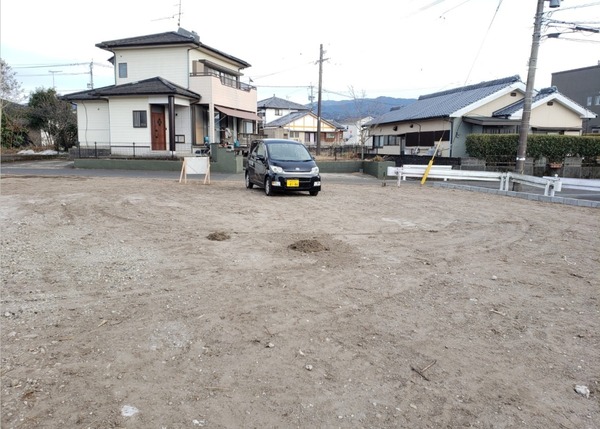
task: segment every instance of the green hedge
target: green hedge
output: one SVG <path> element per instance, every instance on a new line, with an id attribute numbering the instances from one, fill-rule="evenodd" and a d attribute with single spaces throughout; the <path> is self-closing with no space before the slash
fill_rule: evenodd
<path id="1" fill-rule="evenodd" d="M 600 156 L 600 137 L 558 135 L 532 134 L 527 136 L 527 156 L 535 159 L 546 158 L 548 162 L 563 162 L 566 156 L 579 156 L 587 158 L 592 158 Z M 467 136 L 466 147 L 469 156 L 486 160 L 486 162 L 493 162 L 499 159 L 516 159 L 519 138 L 518 134 L 472 134 Z"/>

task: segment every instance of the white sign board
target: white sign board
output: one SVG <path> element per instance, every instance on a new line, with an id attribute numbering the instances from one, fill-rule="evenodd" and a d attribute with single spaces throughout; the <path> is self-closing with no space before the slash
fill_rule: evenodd
<path id="1" fill-rule="evenodd" d="M 204 183 L 210 183 L 210 157 L 206 156 L 201 156 L 197 157 L 196 156 L 192 157 L 184 157 L 180 178 L 179 183 L 184 179 L 184 183 L 187 183 L 187 175 L 205 175 L 204 179 Z"/>

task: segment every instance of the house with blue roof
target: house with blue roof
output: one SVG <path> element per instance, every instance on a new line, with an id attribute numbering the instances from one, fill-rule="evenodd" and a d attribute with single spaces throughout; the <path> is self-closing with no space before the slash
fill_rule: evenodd
<path id="1" fill-rule="evenodd" d="M 439 145 L 440 149 L 438 156 L 453 157 L 466 157 L 466 137 L 470 134 L 518 134 L 522 116 L 526 86 L 517 75 L 505 78 L 481 83 L 421 96 L 414 103 L 393 109 L 365 124 L 373 143 L 368 152 L 381 155 L 422 154 L 431 153 L 431 148 Z M 581 135 L 584 120 L 595 118 L 596 114 L 560 93 L 556 88 L 547 88 L 533 94 L 529 133 L 576 135 Z"/>

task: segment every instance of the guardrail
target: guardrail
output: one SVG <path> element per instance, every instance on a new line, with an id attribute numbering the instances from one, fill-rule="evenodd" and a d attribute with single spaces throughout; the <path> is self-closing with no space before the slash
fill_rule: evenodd
<path id="1" fill-rule="evenodd" d="M 562 179 L 557 176 L 551 177 L 541 177 L 525 175 L 509 172 L 476 171 L 472 170 L 453 170 L 452 166 L 442 165 L 432 165 L 428 173 L 427 178 L 433 179 L 452 180 L 489 181 L 495 181 L 499 182 L 499 190 L 505 191 L 509 191 L 513 183 L 519 183 L 533 187 L 544 188 L 544 196 L 554 196 L 556 192 L 560 192 L 563 184 Z M 388 167 L 387 172 L 387 176 L 393 176 L 397 177 L 397 187 L 409 177 L 420 178 L 424 176 L 427 166 L 423 165 L 405 165 L 400 167 Z M 573 186 L 583 186 L 583 184 L 577 184 L 573 182 Z M 593 181 L 600 183 L 600 181 Z"/>
<path id="2" fill-rule="evenodd" d="M 441 179 L 445 181 L 450 180 L 492 181 L 498 181 L 500 190 L 504 190 L 507 173 L 487 171 L 463 170 L 454 170 L 451 165 L 432 165 L 426 178 L 437 179 Z M 397 177 L 397 186 L 409 177 L 416 178 L 422 178 L 427 167 L 426 165 L 405 165 L 401 167 L 388 167 L 387 171 L 387 175 Z"/>
<path id="3" fill-rule="evenodd" d="M 544 189 L 544 196 L 554 196 L 556 192 L 560 192 L 562 188 L 562 184 L 561 180 L 557 175 L 553 177 L 541 177 L 525 175 L 516 173 L 508 172 L 504 190 L 508 191 L 510 188 L 511 182 L 515 182 Z"/>
<path id="4" fill-rule="evenodd" d="M 564 177 L 560 179 L 563 188 L 583 190 L 590 191 L 600 192 L 600 179 L 587 179 L 565 178 Z M 553 178 L 550 176 L 543 176 L 543 178 L 548 179 Z"/>

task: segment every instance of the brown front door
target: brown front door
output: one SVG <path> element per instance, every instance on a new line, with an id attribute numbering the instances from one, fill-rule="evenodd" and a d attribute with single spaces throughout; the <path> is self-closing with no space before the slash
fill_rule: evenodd
<path id="1" fill-rule="evenodd" d="M 161 106 L 158 110 L 157 106 L 153 106 L 151 114 L 152 136 L 152 150 L 166 150 L 166 136 L 165 117 L 164 110 Z"/>

